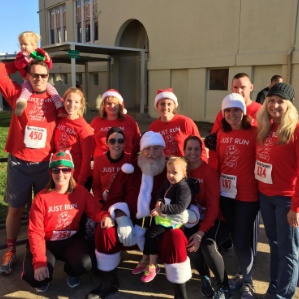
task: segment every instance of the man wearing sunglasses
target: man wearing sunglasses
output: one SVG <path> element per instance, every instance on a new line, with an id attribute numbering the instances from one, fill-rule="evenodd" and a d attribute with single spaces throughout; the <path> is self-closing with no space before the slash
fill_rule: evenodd
<path id="1" fill-rule="evenodd" d="M 46 93 L 46 85 L 48 81 L 49 73 L 47 64 L 42 61 L 33 61 L 28 67 L 27 78 L 31 85 L 33 92 L 28 101 L 27 107 L 21 116 L 12 115 L 11 123 L 5 148 L 5 151 L 9 153 L 7 168 L 7 185 L 4 197 L 9 206 L 6 221 L 7 250 L 1 260 L 0 267 L 0 273 L 6 274 L 10 274 L 16 261 L 16 243 L 22 214 L 26 205 L 30 208 L 32 199 L 32 191 L 36 194 L 45 187 L 49 178 L 48 165 L 51 151 L 53 153 L 53 132 L 56 126 L 56 112 L 55 105 Z M 7 74 L 13 73 L 13 65 L 8 63 L 0 63 L 0 91 L 14 111 L 21 89 L 21 86 L 12 81 Z"/>
<path id="2" fill-rule="evenodd" d="M 153 220 L 149 212 L 155 207 L 157 190 L 163 185 L 166 177 L 165 164 L 166 159 L 164 153 L 165 143 L 161 134 L 152 131 L 148 131 L 142 135 L 140 142 L 140 147 L 141 153 L 137 160 L 133 164 L 134 168 L 134 172 L 126 171 L 123 164 L 122 170 L 117 175 L 110 188 L 108 197 L 104 206 L 105 214 L 100 225 L 97 226 L 95 234 L 96 244 L 96 252 L 97 264 L 102 282 L 99 287 L 88 294 L 85 299 L 96 299 L 105 298 L 110 294 L 118 291 L 117 267 L 120 262 L 121 256 L 121 250 L 126 250 L 136 244 L 142 252 L 143 250 L 146 230 L 150 225 Z M 166 277 L 173 285 L 175 298 L 187 299 L 186 283 L 191 277 L 191 268 L 186 249 L 188 242 L 181 229 L 167 231 L 159 240 L 159 261 L 164 264 L 166 272 Z M 189 210 L 184 222 L 191 222 L 193 226 L 199 221 L 199 214 Z M 113 222 L 113 227 L 109 226 Z"/>

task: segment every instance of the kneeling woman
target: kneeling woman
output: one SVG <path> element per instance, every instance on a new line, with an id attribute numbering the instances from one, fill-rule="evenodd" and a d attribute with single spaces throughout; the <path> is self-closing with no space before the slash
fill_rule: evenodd
<path id="1" fill-rule="evenodd" d="M 100 221 L 101 217 L 100 205 L 88 191 L 82 185 L 77 185 L 73 177 L 74 167 L 73 161 L 70 154 L 67 150 L 66 152 L 58 152 L 51 157 L 49 168 L 50 168 L 51 178 L 47 187 L 35 196 L 30 212 L 28 230 L 29 246 L 25 257 L 23 269 L 22 278 L 26 281 L 39 292 L 44 292 L 48 289 L 50 280 L 51 281 L 56 260 L 61 260 L 65 262 L 64 269 L 68 276 L 67 281 L 69 287 L 74 288 L 80 284 L 79 276 L 86 273 L 92 269 L 92 261 L 89 250 L 83 237 L 79 233 L 79 224 L 81 217 L 84 212 L 95 221 Z"/>

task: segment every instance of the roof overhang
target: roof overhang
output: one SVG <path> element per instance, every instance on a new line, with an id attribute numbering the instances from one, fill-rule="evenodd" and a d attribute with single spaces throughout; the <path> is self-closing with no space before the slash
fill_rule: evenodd
<path id="1" fill-rule="evenodd" d="M 69 50 L 74 50 L 79 51 L 79 58 L 76 58 L 76 64 L 84 64 L 87 62 L 106 61 L 110 61 L 111 57 L 120 56 L 134 56 L 139 55 L 147 52 L 147 50 L 138 48 L 117 47 L 113 46 L 108 46 L 97 44 L 82 43 L 68 42 L 63 43 L 55 44 L 48 45 L 43 47 L 50 55 L 54 63 L 69 63 L 72 61 L 69 57 Z"/>

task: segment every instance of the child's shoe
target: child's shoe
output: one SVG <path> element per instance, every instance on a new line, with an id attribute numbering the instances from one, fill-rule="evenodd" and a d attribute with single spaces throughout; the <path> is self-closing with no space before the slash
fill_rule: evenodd
<path id="1" fill-rule="evenodd" d="M 141 277 L 141 281 L 145 282 L 146 283 L 152 281 L 155 277 L 160 271 L 160 267 L 159 269 L 158 265 L 147 265 L 146 269 L 143 276 Z"/>
<path id="2" fill-rule="evenodd" d="M 66 112 L 64 107 L 59 107 L 61 108 L 57 108 L 57 117 L 58 117 L 62 118 L 67 117 L 67 112 Z"/>
<path id="3" fill-rule="evenodd" d="M 132 270 L 132 274 L 139 274 L 144 272 L 147 267 L 147 264 L 142 262 L 139 262 L 137 266 Z"/>
<path id="4" fill-rule="evenodd" d="M 26 108 L 27 106 L 27 100 L 25 99 L 20 98 L 18 99 L 17 99 L 15 111 L 14 112 L 16 116 L 21 116 L 23 112 Z"/>

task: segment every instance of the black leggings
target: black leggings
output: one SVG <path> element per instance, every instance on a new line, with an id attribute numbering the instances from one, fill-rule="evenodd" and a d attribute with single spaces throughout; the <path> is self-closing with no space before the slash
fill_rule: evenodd
<path id="1" fill-rule="evenodd" d="M 56 260 L 61 260 L 65 262 L 64 267 L 64 271 L 70 276 L 79 276 L 86 273 L 92 269 L 92 259 L 89 253 L 89 249 L 86 245 L 85 239 L 79 234 L 75 234 L 75 235 L 68 239 L 59 241 L 46 241 L 46 250 L 47 266 L 49 270 L 49 277 L 42 281 L 35 280 L 34 275 L 34 271 L 32 261 L 33 256 L 28 245 L 27 245 L 25 258 L 24 258 L 22 278 L 33 287 L 39 287 L 52 280 L 53 272 Z"/>
<path id="2" fill-rule="evenodd" d="M 153 222 L 152 224 L 149 228 L 146 233 L 145 238 L 145 242 L 144 247 L 143 254 L 148 255 L 154 255 L 158 254 L 158 238 L 167 231 L 172 229 L 172 227 L 165 227 L 161 225 L 156 225 L 153 220 Z"/>
<path id="3" fill-rule="evenodd" d="M 224 242 L 230 237 L 230 233 L 226 225 L 223 221 L 216 220 L 214 226 L 206 233 L 202 239 L 199 250 L 196 252 L 188 252 L 188 255 L 193 265 L 197 270 L 201 276 L 209 276 L 209 268 L 214 273 L 217 285 L 227 288 L 228 286 L 228 279 L 222 255 L 219 253 L 218 248 L 219 245 Z M 194 233 L 198 232 L 198 227 L 196 227 L 191 230 L 186 230 L 186 236 L 189 237 Z"/>
<path id="4" fill-rule="evenodd" d="M 252 235 L 254 224 L 255 219 L 259 209 L 259 202 L 247 202 L 241 201 L 234 199 L 221 196 L 220 199 L 220 206 L 224 216 L 227 222 L 228 227 L 232 235 L 232 239 L 234 246 L 236 254 L 243 277 L 245 281 L 250 281 L 253 262 L 252 239 Z"/>

